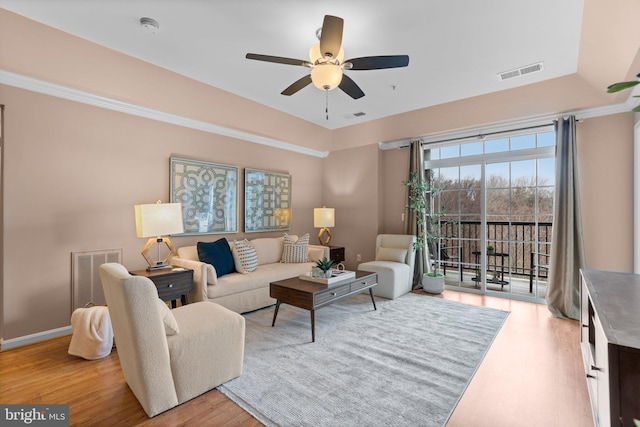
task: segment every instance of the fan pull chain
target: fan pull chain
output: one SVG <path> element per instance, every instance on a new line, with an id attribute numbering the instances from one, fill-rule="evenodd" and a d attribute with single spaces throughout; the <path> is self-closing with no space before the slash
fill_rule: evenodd
<path id="1" fill-rule="evenodd" d="M 328 96 L 329 90 L 327 89 L 325 89 L 326 99 L 326 104 L 325 108 L 326 118 L 327 122 L 329 120 L 329 116 L 328 112 L 329 112 L 328 100 Z"/>

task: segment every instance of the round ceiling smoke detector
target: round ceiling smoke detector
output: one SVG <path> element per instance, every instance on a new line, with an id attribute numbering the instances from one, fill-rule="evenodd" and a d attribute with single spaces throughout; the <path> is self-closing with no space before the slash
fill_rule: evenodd
<path id="1" fill-rule="evenodd" d="M 155 20 L 151 18 L 145 17 L 141 18 L 140 19 L 140 24 L 142 28 L 153 34 L 157 33 L 159 30 L 159 23 Z"/>

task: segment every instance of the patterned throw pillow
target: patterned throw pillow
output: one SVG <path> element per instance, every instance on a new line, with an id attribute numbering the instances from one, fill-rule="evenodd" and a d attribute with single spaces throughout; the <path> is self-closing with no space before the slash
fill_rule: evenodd
<path id="1" fill-rule="evenodd" d="M 308 253 L 309 235 L 308 233 L 296 240 L 291 236 L 285 233 L 284 236 L 284 241 L 283 254 L 281 262 L 286 263 L 303 263 L 308 262 Z"/>
<path id="2" fill-rule="evenodd" d="M 237 272 L 244 274 L 255 271 L 258 265 L 258 258 L 256 250 L 252 244 L 246 239 L 239 241 L 235 241 L 231 249 L 233 255 L 235 267 Z"/>

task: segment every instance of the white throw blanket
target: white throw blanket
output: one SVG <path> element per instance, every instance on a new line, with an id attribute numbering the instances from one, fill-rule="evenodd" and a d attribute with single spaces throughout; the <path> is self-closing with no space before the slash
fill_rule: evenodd
<path id="1" fill-rule="evenodd" d="M 107 306 L 94 306 L 86 308 L 78 308 L 72 313 L 71 322 L 73 335 L 69 346 L 68 353 L 89 360 L 99 359 L 109 355 L 113 346 L 113 332 Z"/>

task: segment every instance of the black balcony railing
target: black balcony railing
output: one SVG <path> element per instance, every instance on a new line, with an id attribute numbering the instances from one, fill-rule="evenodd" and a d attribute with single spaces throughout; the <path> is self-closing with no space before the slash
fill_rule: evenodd
<path id="1" fill-rule="evenodd" d="M 541 278 L 547 278 L 548 269 L 536 268 L 535 264 L 541 258 L 547 260 L 550 253 L 552 222 L 517 222 L 497 221 L 486 223 L 487 244 L 493 245 L 495 253 L 508 255 L 502 260 L 489 261 L 490 266 L 504 262 L 505 270 L 513 275 L 531 277 L 535 275 Z M 443 255 L 441 261 L 442 267 L 458 269 L 458 264 L 462 271 L 476 272 L 480 267 L 481 237 L 481 221 L 459 221 L 461 222 L 443 224 L 443 234 L 449 237 L 443 242 Z"/>

